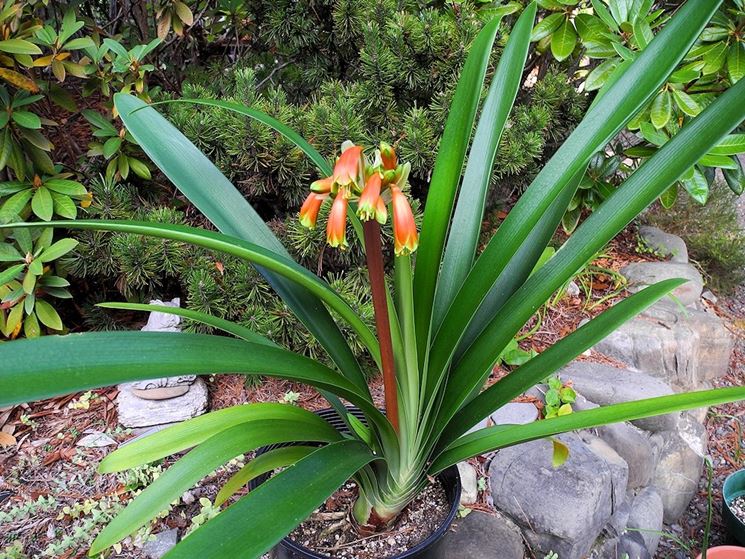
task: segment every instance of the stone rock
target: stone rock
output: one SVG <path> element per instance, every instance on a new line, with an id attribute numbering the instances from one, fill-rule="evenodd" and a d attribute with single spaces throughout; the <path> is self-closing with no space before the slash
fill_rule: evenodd
<path id="1" fill-rule="evenodd" d="M 617 423 L 601 427 L 596 430 L 598 436 L 610 446 L 628 465 L 628 487 L 632 489 L 648 486 L 653 476 L 656 464 L 656 453 L 647 433 L 628 423 Z"/>
<path id="2" fill-rule="evenodd" d="M 489 514 L 477 511 L 473 511 L 464 518 L 456 521 L 449 532 L 442 539 L 435 549 L 427 554 L 427 559 L 524 559 L 525 555 L 521 533 L 518 527 L 502 514 Z"/>
<path id="3" fill-rule="evenodd" d="M 682 263 L 688 263 L 688 251 L 685 242 L 678 236 L 667 233 L 656 227 L 650 226 L 641 226 L 639 229 L 639 236 L 644 243 L 658 255 L 664 258 L 669 258 L 671 262 Z"/>
<path id="4" fill-rule="evenodd" d="M 181 375 L 179 376 L 169 377 L 157 379 L 150 379 L 132 382 L 132 387 L 142 391 L 149 390 L 154 390 L 162 388 L 179 388 L 188 387 L 193 384 L 197 377 L 196 375 Z"/>
<path id="5" fill-rule="evenodd" d="M 708 301 L 713 304 L 716 304 L 718 301 L 718 297 L 713 293 L 710 290 L 706 289 L 708 290 L 704 290 L 702 294 L 702 298 Z"/>
<path id="6" fill-rule="evenodd" d="M 158 312 L 154 312 L 149 313 L 147 324 L 140 330 L 144 331 L 175 332 L 180 332 L 181 317 L 177 315 Z M 180 298 L 175 298 L 170 301 L 152 300 L 148 304 L 153 305 L 176 308 L 180 307 Z"/>
<path id="7" fill-rule="evenodd" d="M 461 497 L 460 502 L 463 506 L 475 503 L 478 499 L 478 482 L 476 469 L 472 465 L 467 462 L 460 462 L 457 465 L 461 481 Z"/>
<path id="8" fill-rule="evenodd" d="M 190 390 L 190 384 L 180 385 L 167 387 L 142 389 L 135 386 L 141 383 L 132 383 L 132 391 L 134 395 L 147 400 L 165 400 L 182 396 Z M 165 381 L 170 379 L 161 379 Z"/>
<path id="9" fill-rule="evenodd" d="M 628 521 L 627 527 L 631 529 L 628 533 L 633 537 L 627 538 L 636 541 L 632 534 L 639 534 L 644 542 L 644 546 L 650 557 L 654 556 L 660 540 L 660 532 L 663 526 L 663 517 L 664 509 L 662 499 L 654 487 L 648 487 L 641 490 L 633 499 L 631 506 L 631 512 Z M 633 554 L 629 553 L 629 557 L 633 558 Z"/>
<path id="10" fill-rule="evenodd" d="M 199 378 L 184 395 L 166 400 L 146 400 L 135 395 L 130 384 L 119 385 L 120 392 L 117 398 L 117 403 L 119 414 L 119 423 L 126 427 L 146 427 L 181 421 L 200 415 L 206 411 L 208 399 L 207 388 L 205 382 Z"/>
<path id="11" fill-rule="evenodd" d="M 664 440 L 655 474 L 652 483 L 659 493 L 663 504 L 665 522 L 674 522 L 682 515 L 697 490 L 707 446 L 707 434 L 706 429 L 688 414 L 683 414 L 677 430 L 659 433 Z"/>
<path id="12" fill-rule="evenodd" d="M 565 292 L 567 296 L 572 297 L 578 297 L 581 293 L 580 289 L 578 285 L 575 281 L 570 281 L 567 285 Z"/>
<path id="13" fill-rule="evenodd" d="M 563 559 L 578 559 L 585 557 L 604 526 L 615 512 L 614 495 L 625 495 L 625 488 L 613 487 L 622 477 L 623 460 L 616 456 L 611 466 L 601 454 L 614 453 L 606 444 L 600 453 L 597 448 L 593 450 L 575 434 L 569 433 L 558 438 L 570 447 L 569 459 L 559 468 L 552 468 L 552 446 L 549 440 L 539 440 L 499 450 L 490 465 L 491 492 L 495 507 L 506 514 L 521 528 L 528 543 L 536 555 L 553 551 Z"/>
<path id="14" fill-rule="evenodd" d="M 677 390 L 689 390 L 697 388 L 705 382 L 723 375 L 728 371 L 730 357 L 734 344 L 733 338 L 721 319 L 715 315 L 694 309 L 681 309 L 673 303 L 662 300 L 640 315 L 628 321 L 595 346 L 596 351 L 619 360 L 634 368 L 659 378 Z"/>
<path id="15" fill-rule="evenodd" d="M 102 432 L 93 432 L 84 436 L 76 442 L 76 446 L 92 448 L 101 448 L 114 445 L 118 445 L 116 441 L 106 434 Z"/>
<path id="16" fill-rule="evenodd" d="M 629 559 L 650 559 L 654 556 L 648 551 L 642 533 L 630 531 L 624 534 L 620 539 L 616 548 L 614 557 L 626 557 Z"/>
<path id="17" fill-rule="evenodd" d="M 490 416 L 492 421 L 495 425 L 516 424 L 526 424 L 531 423 L 537 420 L 539 413 L 537 408 L 532 403 L 512 402 L 505 405 L 495 412 Z"/>
<path id="18" fill-rule="evenodd" d="M 149 541 L 145 543 L 142 549 L 144 556 L 150 559 L 160 559 L 178 543 L 178 530 L 175 528 L 154 534 L 155 540 Z"/>
<path id="19" fill-rule="evenodd" d="M 680 278 L 689 280 L 675 289 L 672 293 L 685 306 L 692 305 L 699 301 L 703 290 L 703 279 L 700 273 L 691 265 L 682 263 L 666 262 L 635 262 L 624 267 L 619 271 L 629 282 L 628 290 L 635 293 L 645 287 L 667 279 Z"/>
<path id="20" fill-rule="evenodd" d="M 466 434 L 468 434 L 485 428 L 489 426 L 489 417 L 488 417 L 478 422 L 475 426 L 468 430 Z"/>
<path id="21" fill-rule="evenodd" d="M 628 485 L 628 466 L 621 456 L 617 453 L 604 441 L 598 437 L 585 432 L 579 434 L 581 439 L 587 446 L 587 448 L 604 461 L 611 474 L 610 493 L 612 506 L 611 515 L 608 519 L 607 524 L 615 525 L 618 528 L 625 524 L 625 519 L 628 515 L 628 508 L 624 510 L 623 505 L 625 504 Z M 623 519 L 619 524 L 619 517 Z"/>
<path id="22" fill-rule="evenodd" d="M 575 390 L 590 401 L 600 405 L 607 405 L 673 394 L 672 388 L 660 379 L 638 371 L 617 368 L 606 365 L 591 362 L 575 361 L 566 366 L 557 373 L 564 382 L 571 380 Z M 680 414 L 672 413 L 665 415 L 633 421 L 637 427 L 650 431 L 667 430 L 675 429 Z"/>

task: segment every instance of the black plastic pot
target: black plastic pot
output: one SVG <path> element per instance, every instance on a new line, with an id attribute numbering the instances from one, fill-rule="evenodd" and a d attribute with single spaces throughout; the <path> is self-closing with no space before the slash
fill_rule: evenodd
<path id="1" fill-rule="evenodd" d="M 745 470 L 739 470 L 729 475 L 726 479 L 723 486 L 723 498 L 722 515 L 729 534 L 737 540 L 740 544 L 745 545 L 745 522 L 739 519 L 732 510 L 730 505 L 736 498 L 745 495 Z"/>
<path id="2" fill-rule="evenodd" d="M 441 525 L 427 538 L 414 547 L 394 556 L 388 559 L 426 559 L 450 527 L 458 511 L 461 493 L 461 483 L 457 467 L 453 466 L 440 473 L 438 477 L 442 484 L 450 504 L 449 513 Z M 288 538 L 284 538 L 275 549 L 275 559 L 329 559 L 330 556 L 315 552 L 299 544 Z M 334 409 L 325 409 L 315 413 L 341 432 L 349 433 L 346 424 Z M 269 474 L 259 477 L 249 483 L 249 488 L 253 489 L 268 479 Z M 258 450 L 257 455 L 268 451 L 286 445 L 280 444 L 267 446 Z M 355 408 L 348 408 L 351 413 L 364 422 L 364 415 Z"/>

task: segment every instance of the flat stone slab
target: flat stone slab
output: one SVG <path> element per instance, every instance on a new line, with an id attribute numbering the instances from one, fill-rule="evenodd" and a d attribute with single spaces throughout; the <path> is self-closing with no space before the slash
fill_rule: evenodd
<path id="1" fill-rule="evenodd" d="M 530 403 L 516 402 L 512 402 L 505 405 L 495 412 L 490 416 L 492 421 L 495 425 L 518 424 L 526 424 L 534 422 L 538 419 L 539 412 L 535 405 Z"/>
<path id="2" fill-rule="evenodd" d="M 160 559 L 169 551 L 176 546 L 178 539 L 178 530 L 175 528 L 154 534 L 155 539 L 151 541 L 146 542 L 143 547 L 143 555 L 149 559 Z"/>
<path id="3" fill-rule="evenodd" d="M 596 351 L 616 359 L 633 368 L 659 378 L 677 391 L 695 389 L 727 372 L 734 343 L 733 337 L 720 318 L 713 314 L 689 308 L 683 309 L 671 302 L 661 301 L 651 307 L 641 315 L 626 322 L 594 347 Z"/>
<path id="4" fill-rule="evenodd" d="M 658 255 L 664 258 L 669 258 L 671 262 L 682 263 L 688 263 L 688 252 L 686 244 L 679 236 L 667 233 L 656 227 L 652 226 L 639 226 L 639 235 L 644 244 Z"/>
<path id="5" fill-rule="evenodd" d="M 524 559 L 525 553 L 520 529 L 513 522 L 503 515 L 499 514 L 489 514 L 478 511 L 473 511 L 464 518 L 456 521 L 434 550 L 427 554 L 427 559 Z"/>
<path id="6" fill-rule="evenodd" d="M 557 437 L 570 447 L 569 459 L 559 469 L 552 466 L 552 443 L 548 440 L 539 440 L 503 449 L 496 453 L 489 469 L 492 499 L 496 508 L 511 518 L 520 528 L 536 557 L 554 550 L 562 559 L 580 559 L 585 557 L 606 524 L 620 504 L 619 499 L 625 498 L 627 472 L 625 463 L 613 450 L 598 439 L 591 441 L 592 447 L 584 442 L 578 435 L 571 433 Z"/>
<path id="7" fill-rule="evenodd" d="M 673 389 L 661 379 L 639 371 L 618 368 L 598 363 L 583 361 L 575 361 L 558 371 L 558 375 L 564 381 L 571 381 L 575 390 L 590 401 L 600 405 L 608 405 L 674 394 Z M 651 431 L 670 430 L 675 429 L 679 416 L 678 412 L 665 415 L 633 421 L 633 424 L 640 428 Z"/>
<path id="8" fill-rule="evenodd" d="M 668 279 L 679 278 L 689 280 L 671 293 L 685 306 L 693 305 L 699 301 L 703 290 L 703 279 L 700 273 L 692 266 L 686 263 L 666 262 L 635 262 L 622 268 L 620 272 L 629 282 L 628 289 L 632 292 L 638 292 L 645 287 Z"/>
<path id="9" fill-rule="evenodd" d="M 120 424 L 126 427 L 146 427 L 182 421 L 201 415 L 206 411 L 208 402 L 208 394 L 206 385 L 203 379 L 198 377 L 187 393 L 175 398 L 163 400 L 147 400 L 136 396 L 130 384 L 119 385 L 119 394 L 117 398 L 117 404 Z"/>

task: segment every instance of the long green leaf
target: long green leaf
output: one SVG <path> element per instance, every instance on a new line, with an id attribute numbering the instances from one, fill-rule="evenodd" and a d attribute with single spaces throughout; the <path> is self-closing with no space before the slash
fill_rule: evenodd
<path id="1" fill-rule="evenodd" d="M 239 103 L 210 99 L 185 98 L 185 99 L 166 100 L 154 103 L 150 106 L 165 104 L 178 103 L 187 103 L 220 108 L 247 116 L 272 128 L 294 144 L 305 153 L 308 158 L 314 163 L 323 176 L 328 176 L 332 175 L 332 169 L 328 161 L 309 143 L 299 134 L 292 129 L 266 113 Z"/>
<path id="2" fill-rule="evenodd" d="M 465 353 L 451 374 L 443 414 L 448 420 L 476 389 L 481 387 L 485 378 L 501 351 L 537 309 L 586 262 L 626 225 L 661 194 L 706 152 L 745 118 L 745 105 L 739 101 L 745 93 L 745 82 L 738 82 L 706 108 L 701 114 L 690 122 L 620 186 L 575 232 L 550 261 L 534 274 L 516 291 Z"/>
<path id="3" fill-rule="evenodd" d="M 433 321 L 433 331 L 437 330 L 445 313 L 458 289 L 467 275 L 476 253 L 483 216 L 486 195 L 492 177 L 493 165 L 503 130 L 520 86 L 524 66 L 530 44 L 530 34 L 536 11 L 536 3 L 531 3 L 516 22 L 500 59 L 481 112 L 469 155 L 446 246 L 439 281 L 437 285 Z"/>
<path id="4" fill-rule="evenodd" d="M 98 470 L 101 474 L 121 471 L 152 462 L 196 446 L 216 434 L 237 425 L 249 426 L 252 422 L 278 419 L 314 423 L 325 420 L 312 413 L 297 406 L 275 403 L 256 403 L 235 406 L 212 412 L 177 424 L 127 444 L 106 456 L 99 465 Z"/>
<path id="5" fill-rule="evenodd" d="M 291 445 L 270 450 L 253 459 L 232 476 L 222 487 L 215 498 L 215 506 L 221 505 L 252 480 L 266 473 L 271 472 L 278 468 L 291 465 L 315 451 L 316 447 L 297 445 Z"/>
<path id="6" fill-rule="evenodd" d="M 363 411 L 371 424 L 375 425 L 382 440 L 394 460 L 397 441 L 389 422 L 374 405 L 367 394 L 346 378 L 318 362 L 282 349 L 231 338 L 187 333 L 129 332 L 95 332 L 17 341 L 0 345 L 0 362 L 4 363 L 0 375 L 0 407 L 123 382 L 186 374 L 241 373 L 274 376 L 302 382 L 345 398 Z"/>
<path id="7" fill-rule="evenodd" d="M 180 543 L 166 555 L 164 559 L 192 559 L 198 557 L 241 557 L 247 559 L 257 559 L 305 519 L 338 488 L 361 468 L 376 458 L 366 446 L 358 441 L 345 441 L 326 445 L 275 476 L 228 508 Z"/>
<path id="8" fill-rule="evenodd" d="M 465 459 L 498 449 L 574 430 L 591 428 L 618 422 L 629 421 L 686 410 L 718 405 L 745 399 L 745 387 L 733 387 L 702 391 L 696 391 L 611 405 L 523 425 L 509 426 L 499 426 L 482 429 L 457 440 L 433 462 L 430 472 L 433 475 Z"/>
<path id="9" fill-rule="evenodd" d="M 182 193 L 223 233 L 246 240 L 285 257 L 289 258 L 287 251 L 269 228 L 244 198 L 214 165 L 179 131 L 156 111 L 134 96 L 120 93 L 114 96 L 115 105 L 128 130 L 151 159 Z M 265 276 L 286 303 L 315 336 L 343 373 L 359 387 L 367 389 L 364 375 L 343 335 L 322 303 L 304 289 L 259 267 L 259 271 Z"/>
<path id="10" fill-rule="evenodd" d="M 576 175 L 584 168 L 592 155 L 606 144 L 622 127 L 658 90 L 668 75 L 683 57 L 720 2 L 701 0 L 689 0 L 615 83 L 608 90 L 544 167 L 514 207 L 475 263 L 452 304 L 441 329 L 442 343 L 447 347 L 438 349 L 444 356 L 451 355 L 473 317 L 499 277 L 517 254 L 527 236 Z"/>
<path id="11" fill-rule="evenodd" d="M 253 263 L 303 287 L 308 292 L 326 303 L 346 321 L 358 335 L 376 361 L 379 361 L 379 346 L 375 335 L 343 298 L 336 293 L 330 286 L 311 272 L 291 259 L 246 241 L 215 232 L 181 225 L 130 221 L 102 220 L 76 220 L 39 223 L 20 223 L 9 225 L 9 227 L 63 227 L 69 229 L 103 230 L 137 234 L 180 241 L 233 255 Z M 367 390 L 366 383 L 363 390 Z"/>
<path id="12" fill-rule="evenodd" d="M 599 342 L 628 320 L 632 318 L 662 298 L 686 280 L 670 279 L 653 285 L 625 299 L 599 315 L 521 366 L 482 392 L 462 409 L 450 423 L 438 442 L 441 448 L 447 445 L 456 438 L 469 430 L 480 421 L 554 372 Z"/>
<path id="13" fill-rule="evenodd" d="M 192 320 L 212 327 L 234 335 L 240 338 L 250 342 L 278 347 L 275 343 L 263 336 L 239 324 L 204 313 L 180 307 L 171 307 L 160 305 L 143 304 L 120 302 L 106 302 L 95 305 L 102 308 L 122 310 L 131 310 L 147 312 L 157 312 L 165 314 L 171 314 Z"/>
<path id="14" fill-rule="evenodd" d="M 424 363 L 423 357 L 429 342 L 430 327 L 434 298 L 443 250 L 465 156 L 472 130 L 486 71 L 501 17 L 497 17 L 486 24 L 474 41 L 458 82 L 440 144 L 443 148 L 438 153 L 426 201 L 420 243 L 418 250 L 414 280 L 414 291 L 419 362 Z"/>
<path id="15" fill-rule="evenodd" d="M 171 466 L 138 495 L 130 504 L 110 522 L 92 543 L 89 554 L 95 555 L 131 534 L 154 518 L 196 483 L 214 470 L 241 454 L 269 444 L 297 441 L 334 442 L 340 439 L 340 434 L 327 423 L 319 424 L 274 419 L 253 422 L 250 426 L 238 425 L 218 433 L 197 447 Z"/>

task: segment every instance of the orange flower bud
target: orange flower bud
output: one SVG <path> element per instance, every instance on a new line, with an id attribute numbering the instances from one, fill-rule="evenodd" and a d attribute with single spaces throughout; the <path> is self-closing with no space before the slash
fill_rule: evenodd
<path id="1" fill-rule="evenodd" d="M 382 183 L 380 173 L 374 172 L 369 178 L 360 196 L 358 206 L 358 216 L 364 221 L 369 221 L 373 219 L 377 219 L 377 202 L 380 197 Z"/>
<path id="2" fill-rule="evenodd" d="M 384 142 L 380 142 L 380 154 L 384 170 L 392 170 L 396 168 L 398 163 L 397 156 L 392 146 Z"/>
<path id="3" fill-rule="evenodd" d="M 407 198 L 399 188 L 391 186 L 393 218 L 395 254 L 398 256 L 412 253 L 418 248 L 418 234 L 412 210 Z"/>
<path id="4" fill-rule="evenodd" d="M 376 219 L 381 225 L 386 223 L 388 214 L 387 208 L 385 202 L 382 197 L 379 197 L 376 203 Z"/>
<path id="5" fill-rule="evenodd" d="M 339 247 L 343 249 L 347 247 L 346 234 L 346 218 L 348 202 L 344 192 L 340 190 L 333 203 L 329 216 L 327 226 L 327 241 L 330 246 L 335 247 Z"/>
<path id="6" fill-rule="evenodd" d="M 362 147 L 353 145 L 345 150 L 338 159 L 334 168 L 333 175 L 333 183 L 340 186 L 346 186 L 350 184 L 357 185 L 359 178 L 362 173 L 363 166 L 362 155 Z"/>
<path id="7" fill-rule="evenodd" d="M 311 191 L 320 194 L 327 194 L 331 192 L 333 181 L 333 177 L 325 177 L 327 178 L 320 179 L 313 182 L 310 187 Z"/>
<path id="8" fill-rule="evenodd" d="M 300 222 L 303 226 L 311 229 L 315 227 L 320 208 L 326 196 L 316 194 L 315 192 L 308 195 L 301 208 L 299 216 Z"/>

